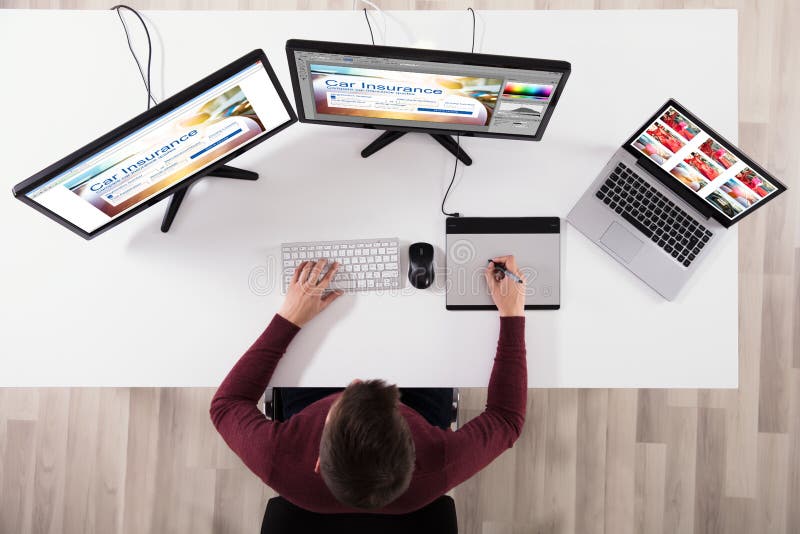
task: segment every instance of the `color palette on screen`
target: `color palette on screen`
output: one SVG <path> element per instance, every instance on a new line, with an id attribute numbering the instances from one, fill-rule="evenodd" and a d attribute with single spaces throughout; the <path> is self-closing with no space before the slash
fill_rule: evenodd
<path id="1" fill-rule="evenodd" d="M 507 82 L 502 93 L 506 97 L 517 98 L 546 99 L 551 96 L 553 89 L 553 85 L 547 85 L 531 83 Z"/>

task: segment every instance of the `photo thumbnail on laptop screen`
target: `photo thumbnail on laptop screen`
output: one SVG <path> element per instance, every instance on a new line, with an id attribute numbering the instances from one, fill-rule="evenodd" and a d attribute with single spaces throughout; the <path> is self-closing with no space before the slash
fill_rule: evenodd
<path id="1" fill-rule="evenodd" d="M 645 155 L 729 219 L 735 219 L 778 190 L 775 185 L 732 153 L 729 148 L 694 124 L 678 110 L 670 106 L 632 142 L 632 146 Z"/>
<path id="2" fill-rule="evenodd" d="M 425 128 L 469 130 L 491 133 L 535 136 L 562 77 L 562 73 L 382 58 L 376 58 L 298 51 L 295 57 L 305 117 L 311 120 L 406 126 L 412 121 Z"/>
<path id="3" fill-rule="evenodd" d="M 29 198 L 87 232 L 92 232 L 163 191 L 290 120 L 289 116 L 262 63 L 258 61 L 188 102 L 170 111 L 105 149 L 93 154 L 27 194 Z"/>

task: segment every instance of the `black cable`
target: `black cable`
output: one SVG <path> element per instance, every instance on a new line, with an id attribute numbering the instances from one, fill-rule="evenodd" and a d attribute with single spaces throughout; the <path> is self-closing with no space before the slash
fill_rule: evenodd
<path id="1" fill-rule="evenodd" d="M 151 74 L 152 52 L 152 43 L 148 28 L 144 20 L 137 10 L 126 5 L 114 5 L 111 9 L 116 11 L 124 30 L 129 49 L 135 61 L 147 93 L 147 109 L 150 109 L 151 103 L 158 104 L 151 91 Z M 147 73 L 145 79 L 145 73 L 137 56 L 133 49 L 127 26 L 121 14 L 121 9 L 126 9 L 132 12 L 140 21 L 144 29 L 147 38 L 148 48 Z"/>
<path id="2" fill-rule="evenodd" d="M 475 34 L 476 18 L 475 13 L 472 7 L 468 7 L 467 9 L 471 12 L 472 16 L 472 38 L 471 53 L 474 53 L 475 45 Z"/>
<path id="3" fill-rule="evenodd" d="M 446 216 L 459 217 L 461 213 L 457 212 L 449 213 L 445 211 L 444 206 L 455 179 L 459 160 L 456 155 L 452 177 L 442 201 L 441 208 L 442 213 Z M 475 13 L 472 7 L 468 8 L 472 15 L 472 38 L 471 53 L 474 53 L 475 40 L 476 24 Z M 457 147 L 456 154 L 460 153 L 460 134 L 456 135 Z"/>
<path id="4" fill-rule="evenodd" d="M 366 8 L 363 9 L 363 10 L 366 21 L 367 24 L 369 29 L 372 45 L 375 45 L 374 35 L 371 26 L 368 16 Z"/>

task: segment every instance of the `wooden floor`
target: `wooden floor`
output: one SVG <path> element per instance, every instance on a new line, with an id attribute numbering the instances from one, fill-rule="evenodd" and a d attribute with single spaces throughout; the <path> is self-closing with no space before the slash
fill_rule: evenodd
<path id="1" fill-rule="evenodd" d="M 515 447 L 454 492 L 462 533 L 800 533 L 800 213 L 800 3 L 796 0 L 689 0 L 457 1 L 374 0 L 387 9 L 594 8 L 739 8 L 740 141 L 744 149 L 786 181 L 791 191 L 740 225 L 740 387 L 738 391 L 618 390 L 531 390 L 525 432 Z M 0 389 L 0 533 L 106 533 L 257 533 L 266 500 L 272 494 L 230 453 L 212 428 L 207 413 L 212 389 Z M 138 8 L 269 9 L 352 8 L 351 0 L 189 2 L 174 0 L 167 2 L 132 2 Z M 34 1 L 0 0 L 0 7 L 108 8 L 111 3 L 94 0 Z M 485 390 L 466 390 L 462 412 L 469 418 L 478 413 L 485 398 Z"/>

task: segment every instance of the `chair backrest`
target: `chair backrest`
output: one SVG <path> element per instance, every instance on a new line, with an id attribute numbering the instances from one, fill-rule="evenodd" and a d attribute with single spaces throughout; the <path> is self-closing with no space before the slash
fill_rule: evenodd
<path id="1" fill-rule="evenodd" d="M 355 513 L 341 514 L 318 514 L 301 509 L 281 497 L 269 499 L 262 524 L 261 534 L 303 533 L 308 532 L 323 534 L 358 534 L 363 533 L 398 534 L 434 532 L 438 534 L 457 534 L 458 530 L 455 505 L 451 497 L 444 495 L 421 509 L 411 513 L 402 515 L 368 514 Z"/>

